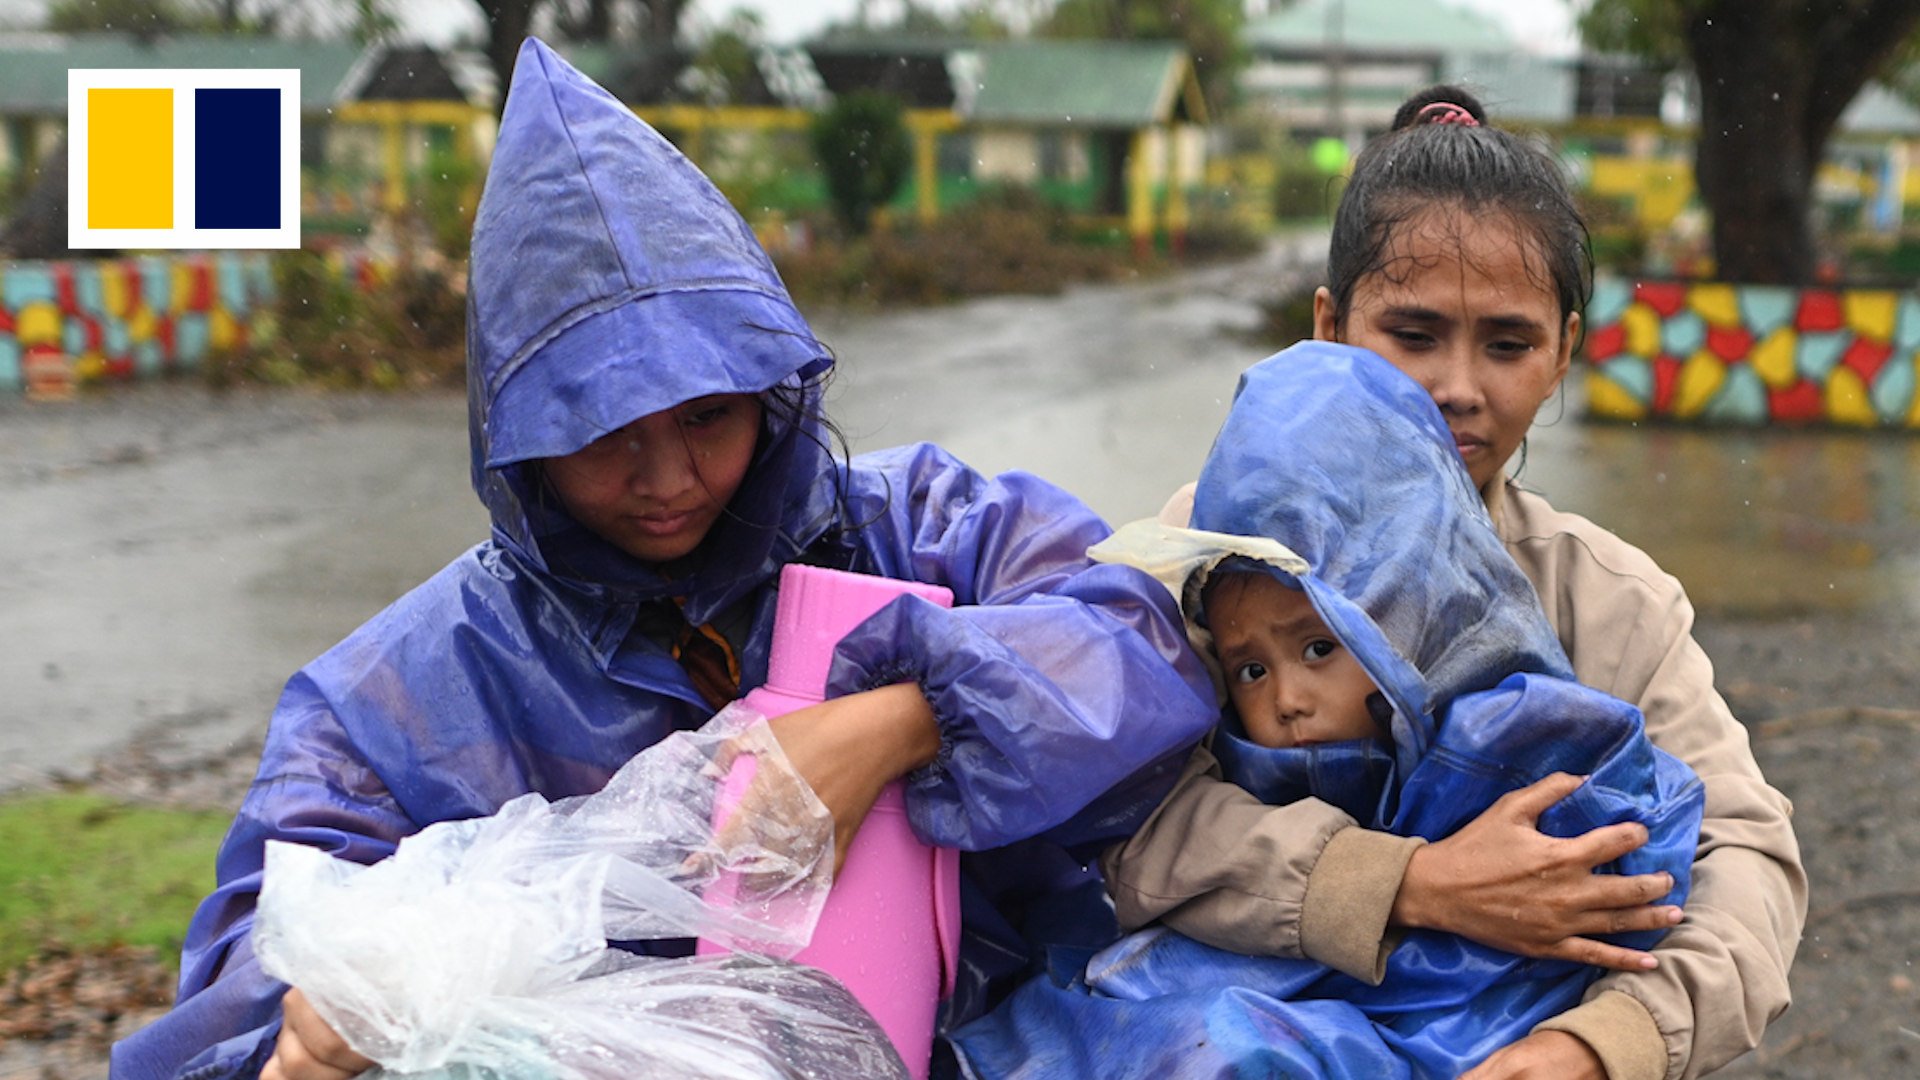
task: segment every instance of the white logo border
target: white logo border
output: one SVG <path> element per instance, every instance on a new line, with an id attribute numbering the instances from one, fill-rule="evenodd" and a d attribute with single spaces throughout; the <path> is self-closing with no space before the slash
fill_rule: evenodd
<path id="1" fill-rule="evenodd" d="M 68 69 L 68 246 L 74 250 L 293 249 L 300 248 L 300 70 L 279 68 L 242 69 L 80 69 Z M 280 94 L 280 227 L 275 229 L 197 229 L 179 223 L 192 221 L 195 169 L 193 150 L 195 132 L 191 90 L 210 88 L 278 89 Z M 174 90 L 174 227 L 165 229 L 96 229 L 87 226 L 88 128 L 87 90 L 106 88 L 149 88 Z"/>

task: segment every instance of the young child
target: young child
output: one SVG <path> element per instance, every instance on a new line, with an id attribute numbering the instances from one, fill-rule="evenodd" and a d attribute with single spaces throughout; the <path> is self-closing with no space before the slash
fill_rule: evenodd
<path id="1" fill-rule="evenodd" d="M 1684 902 L 1702 807 L 1702 787 L 1685 766 L 1648 743 L 1634 707 L 1577 684 L 1526 580 L 1499 543 L 1432 399 L 1417 385 L 1371 352 L 1309 342 L 1248 370 L 1198 483 L 1192 530 L 1151 522 L 1132 524 L 1094 550 L 1095 557 L 1148 568 L 1182 598 L 1197 649 L 1214 660 L 1230 703 L 1210 746 L 1222 776 L 1272 804 L 1317 797 L 1373 828 L 1434 840 L 1452 834 L 1503 797 L 1558 771 L 1584 775 L 1587 782 L 1538 818 L 1541 830 L 1562 837 L 1629 820 L 1647 828 L 1650 841 L 1618 861 L 1618 873 L 1670 875 L 1670 904 Z M 1413 932 L 1393 950 L 1376 985 L 1308 960 L 1237 954 L 1155 926 L 1024 988 L 993 1013 L 952 1036 L 970 1073 L 978 1077 L 1232 1075 L 1455 1077 L 1579 999 L 1598 968 L 1518 957 L 1443 933 Z M 1116 856 L 1132 881 L 1152 880 L 1157 864 L 1230 846 L 1237 838 L 1191 829 L 1155 829 Z M 1637 948 L 1651 944 L 1658 932 L 1628 936 Z"/>
<path id="2" fill-rule="evenodd" d="M 1588 988 L 1585 1000 L 1475 1068 L 1470 1079 L 1656 1080 L 1704 1075 L 1753 1048 L 1790 1000 L 1790 967 L 1805 924 L 1808 884 L 1785 797 L 1760 772 L 1744 726 L 1715 688 L 1712 662 L 1691 633 L 1695 612 L 1681 583 L 1604 525 L 1562 510 L 1511 476 L 1537 415 L 1567 375 L 1589 297 L 1592 265 L 1586 230 L 1560 161 L 1541 144 L 1496 126 L 1469 92 L 1438 85 L 1414 93 L 1356 158 L 1334 218 L 1325 282 L 1314 296 L 1314 338 L 1369 349 L 1408 376 L 1429 395 L 1505 549 L 1534 588 L 1579 681 L 1640 708 L 1650 740 L 1691 766 L 1708 792 L 1686 917 L 1652 901 L 1669 891 L 1663 876 L 1594 874 L 1645 837 L 1635 826 L 1617 825 L 1565 840 L 1542 835 L 1530 813 L 1572 790 L 1577 778 L 1554 775 L 1436 844 L 1391 834 L 1316 799 L 1269 807 L 1235 786 L 1189 777 L 1147 828 L 1237 837 L 1230 849 L 1191 844 L 1190 856 L 1146 879 L 1108 878 L 1123 927 L 1160 922 L 1234 951 L 1313 958 L 1357 977 L 1374 978 L 1400 930 L 1443 930 L 1515 954 L 1596 964 L 1613 970 Z M 1601 932 L 1671 928 L 1652 951 L 1600 941 Z M 1189 524 L 1192 487 L 1170 500 L 1161 520 Z"/>
<path id="3" fill-rule="evenodd" d="M 793 561 L 944 585 L 955 595 L 953 610 L 903 597 L 842 641 L 826 703 L 775 719 L 774 736 L 832 814 L 842 852 L 885 783 L 905 776 L 910 820 L 931 843 L 964 849 L 961 972 L 948 1014 L 964 1020 L 1025 971 L 1030 941 L 1080 923 L 1114 932 L 1097 877 L 1077 859 L 1137 827 L 1211 721 L 1210 692 L 1164 589 L 1132 569 L 1090 564 L 1084 552 L 1111 531 L 1079 501 L 1025 473 L 986 478 L 928 444 L 840 461 L 819 408 L 832 355 L 816 340 L 745 223 L 696 169 L 618 101 L 531 39 L 520 51 L 474 232 L 467 318 L 472 484 L 492 516 L 492 535 L 292 677 L 274 713 L 259 772 L 218 858 L 218 885 L 189 926 L 173 1012 L 114 1048 L 113 1074 L 131 1080 L 186 1076 L 340 1080 L 370 1067 L 299 994 L 263 974 L 250 945 L 265 842 L 285 840 L 371 864 L 430 823 L 486 816 L 529 791 L 553 800 L 596 791 L 630 758 L 765 681 L 779 570 Z M 1073 914 L 1036 931 L 1033 919 L 1063 906 Z"/>

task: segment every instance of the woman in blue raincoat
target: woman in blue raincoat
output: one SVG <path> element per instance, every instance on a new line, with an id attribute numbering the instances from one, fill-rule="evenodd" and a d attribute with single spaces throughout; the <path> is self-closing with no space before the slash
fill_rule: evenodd
<path id="1" fill-rule="evenodd" d="M 912 823 L 928 841 L 977 853 L 964 860 L 962 969 L 946 1021 L 974 1016 L 1026 967 L 1030 940 L 1113 931 L 1096 876 L 1079 859 L 1132 829 L 1151 809 L 1213 717 L 1208 688 L 1164 591 L 1135 569 L 1091 564 L 1084 553 L 1110 530 L 1080 502 L 1024 473 L 985 478 L 928 444 L 836 461 L 819 403 L 831 357 L 807 327 L 745 223 L 697 170 L 613 98 L 532 39 L 521 50 L 475 227 L 467 324 L 472 483 L 492 515 L 493 534 L 291 678 L 272 719 L 260 769 L 218 859 L 219 884 L 190 924 L 174 1011 L 114 1048 L 114 1074 L 126 1077 L 344 1077 L 365 1067 L 297 994 L 261 973 L 248 943 L 266 840 L 295 841 L 368 864 L 429 823 L 487 815 L 523 792 L 558 798 L 596 791 L 627 759 L 764 681 L 778 570 L 795 561 L 946 585 L 957 599 L 951 612 L 907 597 L 882 610 L 840 645 L 827 704 L 780 717 L 774 732 L 833 814 L 842 852 L 884 783 L 905 775 Z"/>
<path id="2" fill-rule="evenodd" d="M 1096 557 L 1150 568 L 1184 601 L 1197 648 L 1211 656 L 1207 586 L 1232 574 L 1267 574 L 1304 593 L 1333 647 L 1350 654 L 1379 693 L 1383 735 L 1286 746 L 1230 707 L 1211 741 L 1225 777 L 1273 805 L 1313 797 L 1345 810 L 1366 827 L 1430 839 L 1450 836 L 1502 797 L 1560 771 L 1588 779 L 1539 817 L 1541 831 L 1563 837 L 1629 821 L 1645 826 L 1650 839 L 1607 869 L 1625 875 L 1667 873 L 1675 886 L 1662 903 L 1684 904 L 1703 805 L 1703 789 L 1689 768 L 1647 741 L 1637 708 L 1579 684 L 1526 579 L 1501 544 L 1430 395 L 1385 360 L 1364 350 L 1316 341 L 1294 347 L 1248 370 L 1197 485 L 1191 530 L 1148 521 L 1129 526 L 1095 550 Z M 1156 925 L 1090 957 L 1061 949 L 1053 970 L 953 1036 L 967 1074 L 979 1077 L 1284 1075 L 1334 1078 L 1455 1077 L 1577 1002 L 1601 969 L 1561 960 L 1526 959 L 1441 932 L 1413 931 L 1390 953 L 1382 979 L 1367 982 L 1310 960 L 1235 954 Z M 1149 841 L 1121 856 L 1136 863 L 1169 859 Z M 1621 934 L 1616 943 L 1646 949 L 1660 933 Z M 1162 835 L 1159 844 L 1206 845 L 1208 837 Z M 1286 691 L 1262 666 L 1251 673 Z"/>

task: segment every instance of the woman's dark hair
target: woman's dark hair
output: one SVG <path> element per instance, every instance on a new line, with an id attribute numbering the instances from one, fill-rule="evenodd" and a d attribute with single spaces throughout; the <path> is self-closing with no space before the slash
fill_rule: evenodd
<path id="1" fill-rule="evenodd" d="M 846 461 L 852 456 L 844 431 L 822 408 L 828 386 L 839 370 L 837 361 L 822 370 L 798 380 L 783 381 L 758 396 L 768 418 L 777 418 L 816 445 L 831 459 Z M 851 511 L 847 472 L 843 469 L 830 468 L 827 479 L 834 492 L 832 515 L 821 541 L 830 541 L 859 532 L 885 514 L 885 503 L 868 518 L 856 521 Z M 831 351 L 824 343 L 816 342 L 831 357 Z M 763 420 L 763 433 L 769 422 Z"/>
<path id="2" fill-rule="evenodd" d="M 1370 274 L 1387 270 L 1396 229 L 1435 205 L 1458 207 L 1477 215 L 1489 210 L 1504 214 L 1535 238 L 1563 316 L 1584 310 L 1593 286 L 1589 235 L 1558 162 L 1545 148 L 1507 131 L 1488 126 L 1484 108 L 1472 94 L 1454 85 L 1435 85 L 1412 95 L 1396 112 L 1391 131 L 1369 142 L 1358 156 L 1336 211 L 1328 259 L 1327 281 L 1337 319 L 1344 321 L 1356 285 Z"/>

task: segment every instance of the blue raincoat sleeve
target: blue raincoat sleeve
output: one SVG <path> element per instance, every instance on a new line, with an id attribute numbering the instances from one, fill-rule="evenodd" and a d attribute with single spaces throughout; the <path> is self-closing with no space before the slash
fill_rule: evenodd
<path id="1" fill-rule="evenodd" d="M 288 987 L 261 971 L 249 945 L 267 839 L 303 843 L 350 861 L 372 863 L 392 853 L 400 838 L 417 830 L 351 742 L 315 683 L 301 674 L 290 682 L 280 702 L 258 776 L 222 846 L 217 867 L 219 886 L 200 906 L 188 930 L 182 958 L 177 1007 L 166 1018 L 114 1047 L 112 1075 L 125 1078 L 177 1076 L 201 1080 L 256 1076 L 272 1052 L 281 1022 L 280 1000 Z"/>
<path id="2" fill-rule="evenodd" d="M 977 851 L 1046 833 L 1059 843 L 1088 850 L 1131 832 L 1166 792 L 1188 750 L 1216 719 L 1209 678 L 1187 645 L 1183 623 L 1167 591 L 1139 570 L 1091 563 L 1084 553 L 1111 530 L 1080 501 L 1032 475 L 1016 472 L 986 479 L 935 447 L 923 444 L 861 457 L 853 517 L 884 512 L 886 528 L 867 527 L 887 539 L 878 572 L 942 584 L 954 590 L 956 607 L 948 611 L 910 597 L 890 604 L 841 643 L 830 681 L 831 692 L 848 693 L 906 680 L 920 684 L 941 726 L 941 747 L 934 763 L 908 776 L 908 811 L 917 830 L 932 843 Z"/>

